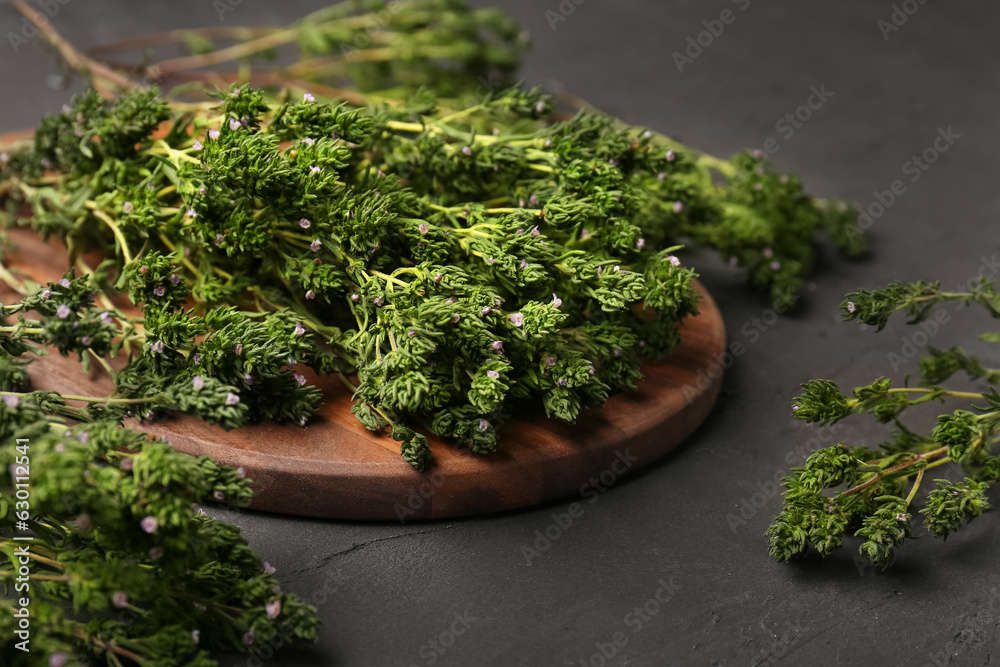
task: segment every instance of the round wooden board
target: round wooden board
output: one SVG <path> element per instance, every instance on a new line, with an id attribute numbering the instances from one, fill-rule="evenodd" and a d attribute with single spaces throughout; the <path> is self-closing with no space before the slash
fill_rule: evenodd
<path id="1" fill-rule="evenodd" d="M 698 283 L 700 315 L 686 320 L 681 331 L 682 342 L 665 363 L 644 365 L 645 378 L 636 390 L 612 396 L 602 409 L 585 411 L 573 426 L 539 414 L 516 414 L 499 426 L 500 450 L 489 455 L 473 455 L 433 436 L 429 440 L 437 464 L 422 474 L 401 459 L 398 444 L 386 435 L 367 431 L 350 412 L 351 394 L 338 380 L 303 373 L 324 391 L 324 404 L 306 427 L 265 423 L 228 432 L 184 415 L 140 428 L 167 437 L 176 449 L 194 455 L 207 455 L 232 466 L 243 466 L 256 491 L 251 508 L 287 514 L 344 519 L 428 519 L 490 513 L 523 507 L 586 492 L 588 483 L 598 490 L 669 452 L 691 434 L 708 415 L 720 391 L 725 340 L 724 322 L 710 294 Z M 95 363 L 89 378 L 76 360 L 53 353 L 29 365 L 34 388 L 75 394 L 106 395 L 113 389 L 110 377 Z M 6 262 L 9 267 L 40 282 L 57 281 L 68 266 L 64 247 L 54 241 L 47 244 L 30 231 L 17 229 L 9 233 L 18 250 Z M 3 285 L 3 303 L 19 300 L 18 295 Z"/>

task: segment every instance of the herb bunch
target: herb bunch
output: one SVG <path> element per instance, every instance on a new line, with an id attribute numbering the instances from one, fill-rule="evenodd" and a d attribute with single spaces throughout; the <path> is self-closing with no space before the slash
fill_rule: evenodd
<path id="1" fill-rule="evenodd" d="M 195 458 L 174 450 L 168 443 L 116 424 L 93 406 L 78 408 L 66 404 L 74 399 L 49 392 L 25 392 L 27 379 L 24 366 L 5 357 L 0 387 L 6 391 L 0 404 L 0 439 L 0 465 L 11 474 L 0 478 L 0 634 L 7 639 L 0 650 L 3 665 L 194 665 L 208 667 L 219 664 L 210 656 L 222 653 L 254 652 L 279 635 L 282 641 L 307 642 L 315 639 L 318 625 L 316 610 L 280 588 L 271 565 L 259 559 L 234 526 L 209 518 L 196 504 L 205 501 L 222 501 L 245 507 L 253 493 L 241 470 L 221 466 L 207 457 Z M 17 635 L 25 599 L 30 616 L 30 632 Z"/>
<path id="2" fill-rule="evenodd" d="M 804 392 L 793 401 L 794 417 L 809 422 L 829 425 L 856 413 L 869 413 L 880 423 L 893 424 L 890 438 L 875 448 L 838 445 L 817 451 L 783 480 L 785 505 L 768 531 L 771 556 L 785 561 L 813 549 L 824 557 L 841 547 L 845 536 L 851 533 L 863 539 L 859 552 L 876 568 L 886 570 L 907 538 L 914 537 L 913 524 L 920 514 L 927 532 L 943 539 L 990 508 L 986 490 L 1000 478 L 1000 457 L 992 449 L 1000 438 L 1000 369 L 989 368 L 977 357 L 956 346 L 946 350 L 930 346 L 920 358 L 920 385 L 895 386 L 884 377 L 846 394 L 831 380 L 814 380 L 802 385 Z M 894 283 L 885 288 L 849 293 L 841 306 L 844 319 L 884 328 L 893 314 L 902 311 L 913 325 L 931 318 L 942 304 L 951 302 L 982 307 L 994 317 L 1000 317 L 1000 294 L 988 279 L 980 279 L 968 292 L 944 292 L 936 282 Z M 910 429 L 903 420 L 919 404 L 941 404 L 955 398 L 966 400 L 966 407 L 939 415 L 930 433 Z M 919 511 L 913 510 L 928 470 L 950 463 L 957 464 L 965 474 L 961 482 L 936 478 Z M 943 385 L 958 373 L 987 386 L 977 391 L 952 390 Z M 1000 342 L 1000 334 L 985 334 L 979 338 L 989 342 Z"/>

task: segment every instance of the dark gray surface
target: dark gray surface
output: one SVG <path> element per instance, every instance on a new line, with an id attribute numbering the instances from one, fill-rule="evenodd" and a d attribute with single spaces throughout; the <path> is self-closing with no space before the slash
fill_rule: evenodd
<path id="1" fill-rule="evenodd" d="M 536 46 L 524 69 L 529 83 L 561 82 L 597 105 L 719 155 L 762 145 L 769 136 L 780 140 L 777 165 L 800 174 L 814 193 L 843 197 L 867 206 L 897 178 L 907 191 L 871 228 L 876 256 L 862 263 L 831 262 L 818 270 L 805 307 L 768 327 L 767 302 L 707 254 L 693 257 L 726 316 L 728 335 L 748 348 L 727 373 L 724 395 L 709 421 L 674 455 L 602 495 L 528 566 L 523 552 L 570 502 L 500 516 L 407 525 L 304 520 L 248 513 L 231 516 L 262 555 L 277 567 L 285 587 L 310 599 L 326 586 L 329 598 L 319 605 L 325 628 L 314 651 L 280 653 L 274 665 L 430 665 L 428 643 L 451 629 L 457 613 L 470 617 L 434 665 L 581 665 L 622 630 L 628 641 L 607 664 L 623 665 L 845 664 L 883 665 L 988 664 L 997 645 L 1000 581 L 995 563 L 996 517 L 988 515 L 942 545 L 928 537 L 905 546 L 892 573 L 881 575 L 857 566 L 855 542 L 834 559 L 782 565 L 769 561 L 763 532 L 782 502 L 769 485 L 819 444 L 815 432 L 790 419 L 788 407 L 800 381 L 823 375 L 850 387 L 881 374 L 897 378 L 915 370 L 915 361 L 893 370 L 886 353 L 900 353 L 909 330 L 898 321 L 880 335 L 838 321 L 837 306 L 846 291 L 899 279 L 940 278 L 948 287 L 969 280 L 996 249 L 998 127 L 998 5 L 989 2 L 927 3 L 886 40 L 876 23 L 893 12 L 891 2 L 588 0 L 552 29 L 545 10 L 558 11 L 558 1 L 508 0 L 502 3 L 531 31 Z M 69 0 L 53 21 L 73 42 L 87 46 L 155 29 L 218 24 L 210 1 L 142 2 Z M 16 54 L 0 43 L 0 88 L 5 95 L 0 131 L 27 127 L 69 97 L 47 86 L 50 63 L 33 48 Z M 244 0 L 226 23 L 254 24 L 294 19 L 321 2 Z M 728 7 L 736 19 L 680 74 L 670 55 Z M 950 127 L 962 137 L 915 183 L 902 171 L 906 161 L 932 144 L 939 128 Z M 788 139 L 774 125 L 822 84 L 834 96 Z M 956 314 L 931 340 L 937 347 L 962 342 L 990 325 L 976 314 Z M 663 579 L 677 590 L 638 633 L 627 614 L 654 596 Z M 882 439 L 878 425 L 859 418 L 826 436 L 858 443 Z M 0 27 L 5 34 L 19 23 L 0 7 Z"/>

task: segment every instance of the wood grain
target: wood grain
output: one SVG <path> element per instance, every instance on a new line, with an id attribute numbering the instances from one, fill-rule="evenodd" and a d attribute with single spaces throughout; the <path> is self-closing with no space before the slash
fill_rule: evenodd
<path id="1" fill-rule="evenodd" d="M 709 414 L 721 387 L 725 334 L 722 317 L 710 295 L 699 283 L 700 315 L 686 320 L 681 331 L 682 343 L 665 363 L 644 365 L 645 379 L 636 390 L 612 396 L 601 410 L 585 411 L 574 426 L 530 412 L 514 415 L 499 427 L 501 450 L 486 456 L 466 453 L 439 438 L 429 437 L 436 465 L 424 474 L 414 470 L 401 458 L 397 443 L 387 436 L 367 431 L 350 413 L 350 392 L 334 378 L 315 377 L 307 368 L 303 374 L 324 391 L 324 404 L 306 427 L 265 423 L 227 432 L 185 415 L 142 427 L 145 431 L 166 436 L 176 449 L 194 455 L 209 455 L 228 465 L 243 466 L 256 492 L 251 508 L 280 513 L 344 519 L 427 519 L 500 512 L 581 493 L 591 480 L 606 486 L 669 452 L 691 434 Z M 30 365 L 33 387 L 75 394 L 106 395 L 113 389 L 110 378 L 98 368 L 85 375 L 75 358 L 66 359 L 53 352 Z M 18 250 L 6 262 L 9 267 L 40 282 L 57 279 L 67 268 L 65 249 L 57 241 L 48 244 L 27 229 L 10 231 Z M 0 292 L 5 304 L 19 299 L 6 285 Z"/>

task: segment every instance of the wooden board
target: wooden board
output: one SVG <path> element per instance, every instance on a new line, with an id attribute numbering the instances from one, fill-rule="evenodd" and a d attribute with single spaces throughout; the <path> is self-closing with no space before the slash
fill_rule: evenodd
<path id="1" fill-rule="evenodd" d="M 350 392 L 336 379 L 317 377 L 305 368 L 304 375 L 324 391 L 324 404 L 306 427 L 265 423 L 228 432 L 184 415 L 141 428 L 167 437 L 176 449 L 194 455 L 208 455 L 232 466 L 243 466 L 256 492 L 252 508 L 287 514 L 345 519 L 426 519 L 490 513 L 519 508 L 585 492 L 587 484 L 599 491 L 670 451 L 690 435 L 709 414 L 721 387 L 725 334 L 722 318 L 712 298 L 699 283 L 700 315 L 686 320 L 681 331 L 682 343 L 664 365 L 644 365 L 645 379 L 636 390 L 612 396 L 601 410 L 585 411 L 574 426 L 546 418 L 541 414 L 516 414 L 499 427 L 501 450 L 489 455 L 471 455 L 438 438 L 429 438 L 437 465 L 425 473 L 417 472 L 401 458 L 397 444 L 390 437 L 368 431 L 350 413 Z M 88 378 L 74 357 L 67 359 L 55 353 L 30 365 L 33 387 L 75 394 L 106 395 L 112 390 L 111 378 L 96 365 Z M 40 282 L 56 281 L 68 266 L 64 247 L 54 241 L 47 245 L 28 230 L 11 230 L 18 249 L 6 264 Z M 15 292 L 3 285 L 3 303 L 19 300 Z"/>

